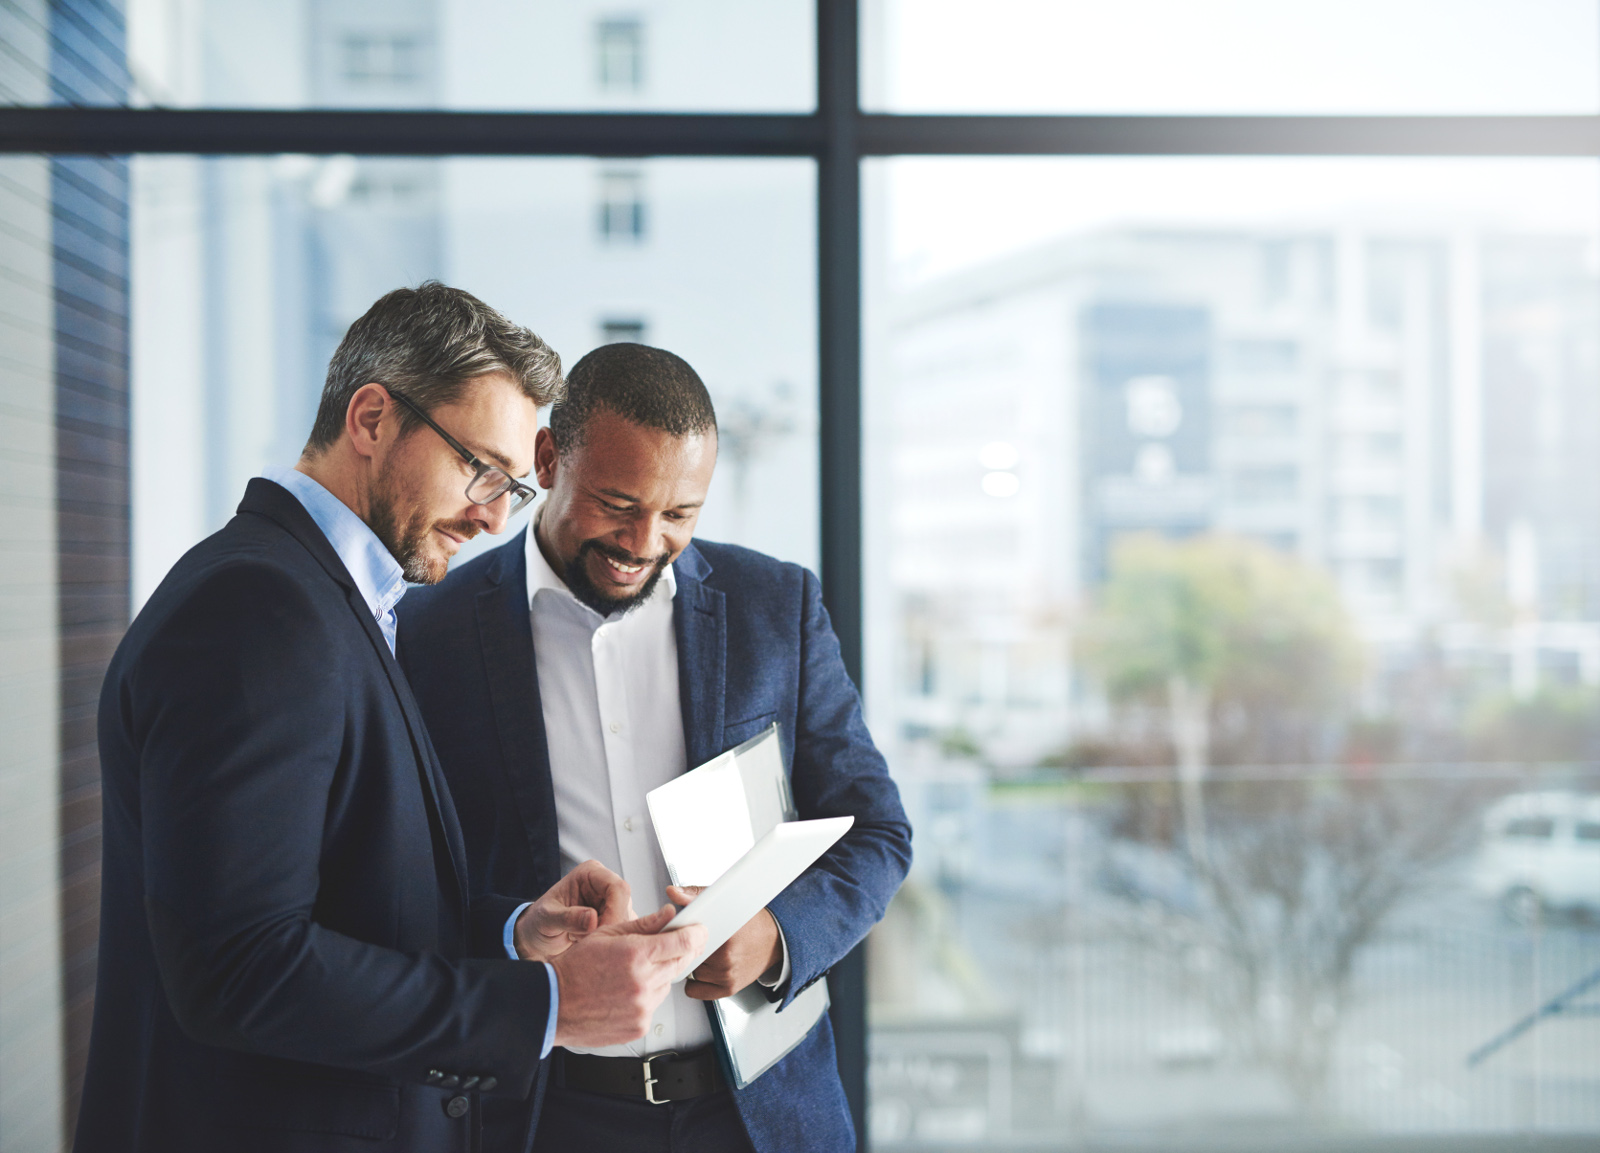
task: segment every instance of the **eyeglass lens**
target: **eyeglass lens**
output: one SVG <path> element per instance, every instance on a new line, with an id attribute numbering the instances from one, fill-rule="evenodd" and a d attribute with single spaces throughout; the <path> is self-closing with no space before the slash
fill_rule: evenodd
<path id="1" fill-rule="evenodd" d="M 520 492 L 517 482 L 501 469 L 489 465 L 481 471 L 468 486 L 467 495 L 470 500 L 482 505 L 490 504 L 510 490 L 514 493 L 510 512 L 514 513 L 527 504 L 535 493 L 523 487 Z"/>

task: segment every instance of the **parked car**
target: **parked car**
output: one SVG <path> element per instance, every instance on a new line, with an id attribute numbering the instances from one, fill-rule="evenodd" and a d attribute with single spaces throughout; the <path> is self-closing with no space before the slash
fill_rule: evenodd
<path id="1" fill-rule="evenodd" d="M 1561 792 L 1511 794 L 1492 806 L 1485 815 L 1483 837 L 1474 872 L 1474 885 L 1481 894 L 1499 901 L 1509 917 L 1525 924 L 1549 911 L 1600 911 L 1600 796 Z"/>

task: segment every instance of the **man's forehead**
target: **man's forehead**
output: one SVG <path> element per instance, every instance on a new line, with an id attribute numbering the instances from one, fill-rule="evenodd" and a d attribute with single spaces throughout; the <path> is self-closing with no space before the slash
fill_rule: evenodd
<path id="1" fill-rule="evenodd" d="M 537 420 L 537 405 L 508 378 L 498 374 L 478 380 L 451 406 L 442 406 L 441 411 L 454 410 L 461 430 L 455 434 L 465 447 L 480 459 L 497 465 L 516 476 L 524 475 L 532 468 Z M 526 445 L 516 444 L 525 439 Z"/>

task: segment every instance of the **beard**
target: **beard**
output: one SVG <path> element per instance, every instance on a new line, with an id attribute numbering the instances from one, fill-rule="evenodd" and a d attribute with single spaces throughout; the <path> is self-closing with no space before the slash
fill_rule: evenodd
<path id="1" fill-rule="evenodd" d="M 385 474 L 379 476 L 377 485 L 370 499 L 368 525 L 401 567 L 403 578 L 411 584 L 437 584 L 448 572 L 449 558 L 430 550 L 434 529 L 442 529 L 465 540 L 476 536 L 480 530 L 478 525 L 466 520 L 435 520 L 428 517 L 425 509 L 394 479 Z"/>
<path id="2" fill-rule="evenodd" d="M 587 540 L 580 545 L 574 558 L 564 565 L 565 582 L 569 590 L 578 601 L 603 616 L 615 614 L 624 615 L 648 601 L 670 560 L 670 555 L 662 555 L 653 562 L 634 557 L 620 550 L 595 540 Z M 620 597 L 607 594 L 593 582 L 587 571 L 586 560 L 590 553 L 610 557 L 622 563 L 631 565 L 654 564 L 653 570 L 636 592 Z"/>

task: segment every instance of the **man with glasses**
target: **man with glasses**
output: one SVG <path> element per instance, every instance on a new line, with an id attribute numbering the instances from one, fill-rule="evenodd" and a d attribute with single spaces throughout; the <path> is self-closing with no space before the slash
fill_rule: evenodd
<path id="1" fill-rule="evenodd" d="M 511 1116 L 486 1131 L 485 1150 L 522 1153 L 533 1125 L 532 1153 L 617 1149 L 651 1153 L 846 1153 L 856 1146 L 826 1014 L 782 1060 L 741 1090 L 725 1080 L 706 1003 L 763 984 L 768 999 L 788 1006 L 851 949 L 881 916 L 910 864 L 910 830 L 897 793 L 865 724 L 813 574 L 748 549 L 694 539 L 716 462 L 718 435 L 711 398 L 694 368 L 667 350 L 620 342 L 595 349 L 578 363 L 536 444 L 535 476 L 547 493 L 525 535 L 461 567 L 444 583 L 408 599 L 402 615 L 400 651 L 458 803 L 474 885 L 536 892 L 578 862 L 593 856 L 656 900 L 669 880 L 644 799 L 648 790 L 778 724 L 800 817 L 853 816 L 846 836 L 708 959 L 660 1005 L 644 1038 L 606 1045 L 563 1043 L 553 1054 L 548 1084 L 518 1127 Z"/>
<path id="2" fill-rule="evenodd" d="M 104 789 L 104 853 L 100 961 L 90 1056 L 75 1147 L 80 1153 L 477 1152 L 486 1115 L 527 1098 L 553 1044 L 608 1044 L 641 1037 L 680 963 L 704 942 L 703 928 L 661 933 L 672 908 L 635 920 L 625 882 L 593 860 L 578 865 L 533 903 L 471 887 L 458 816 L 409 685 L 395 658 L 396 606 L 410 583 L 438 582 L 461 543 L 481 532 L 498 533 L 532 491 L 517 478 L 532 468 L 538 407 L 561 395 L 560 359 L 538 338 L 462 291 L 434 284 L 388 294 L 352 326 L 333 359 L 314 428 L 300 462 L 251 481 L 235 519 L 180 560 L 132 624 L 108 670 L 98 718 Z"/>

